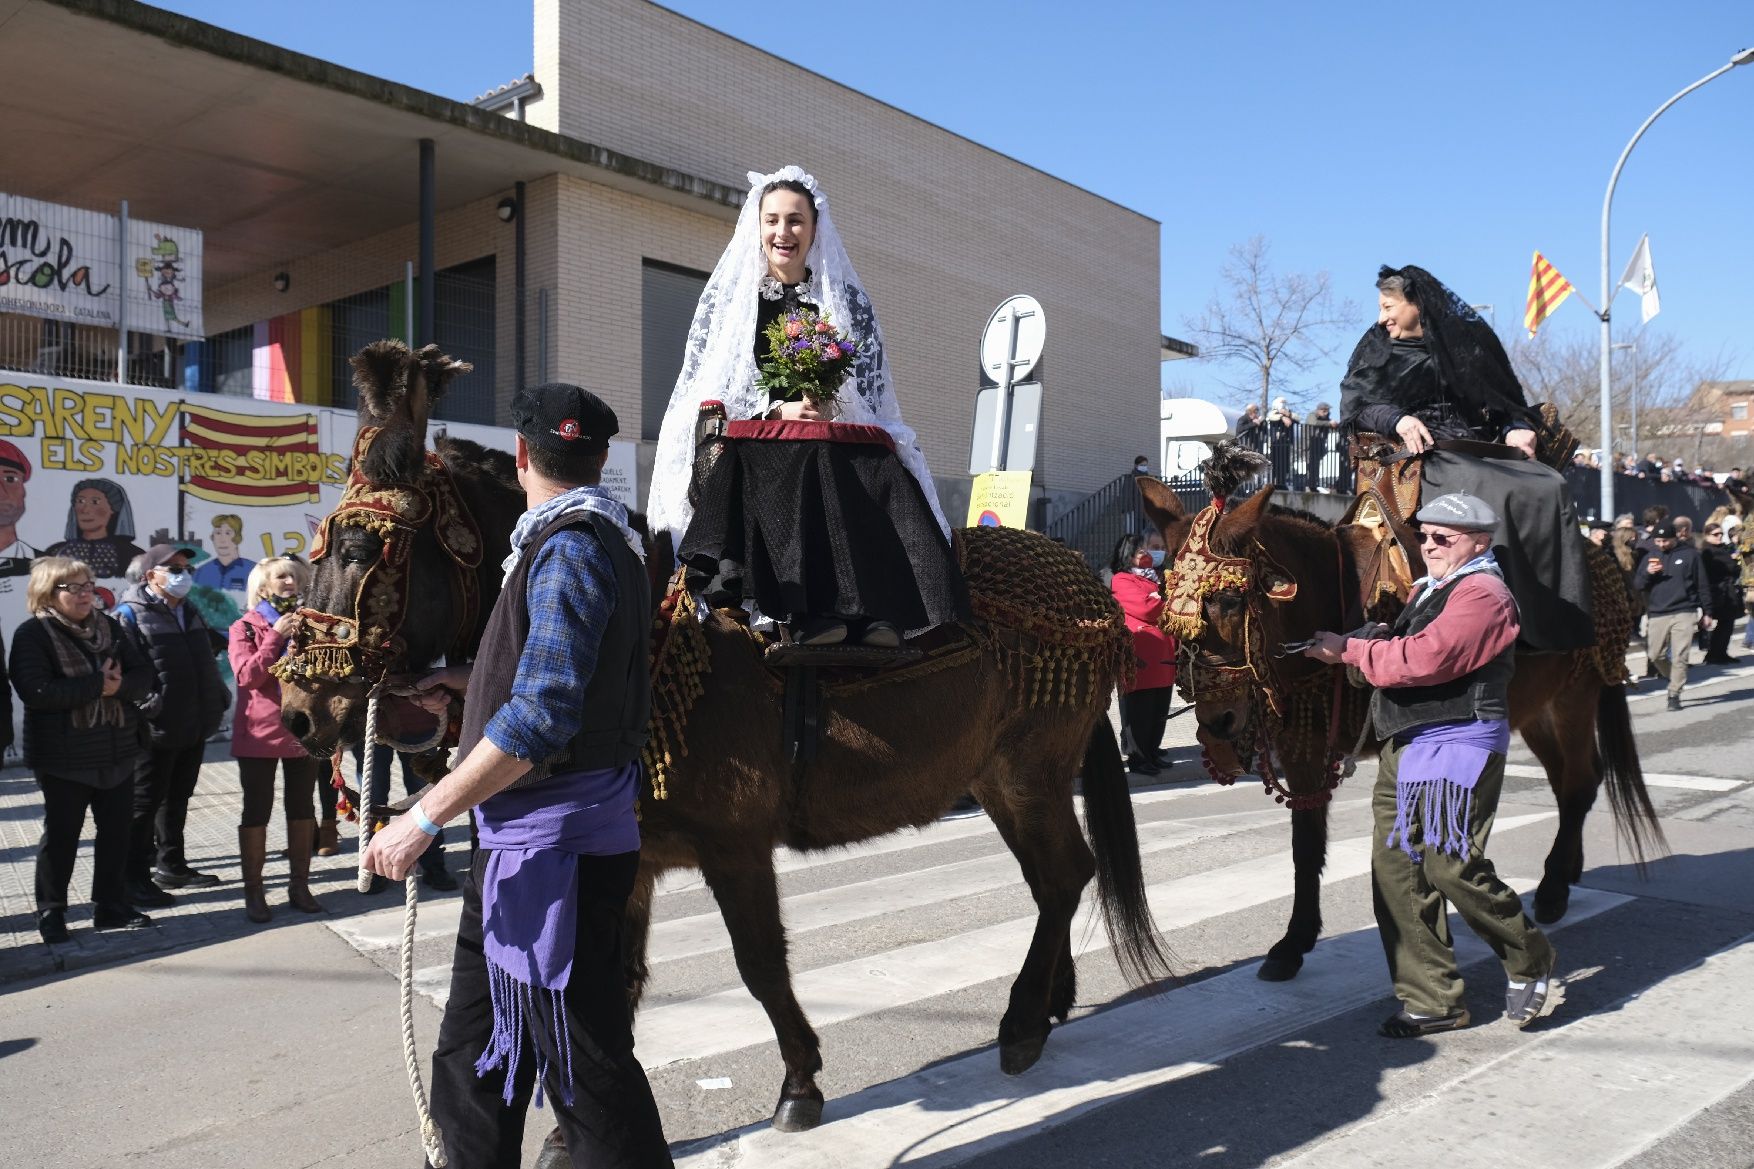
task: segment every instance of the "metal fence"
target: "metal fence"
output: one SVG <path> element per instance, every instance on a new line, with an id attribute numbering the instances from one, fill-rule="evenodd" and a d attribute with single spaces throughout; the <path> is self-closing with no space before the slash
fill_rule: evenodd
<path id="1" fill-rule="evenodd" d="M 1325 493 L 1350 493 L 1353 489 L 1353 479 L 1345 442 L 1337 423 L 1269 422 L 1254 426 L 1240 425 L 1235 440 L 1239 445 L 1262 454 L 1269 460 L 1268 475 L 1264 477 L 1282 488 Z"/>
<path id="2" fill-rule="evenodd" d="M 367 343 L 381 339 L 420 336 L 418 282 L 398 282 L 218 333 L 196 341 L 129 332 L 125 377 L 119 377 L 118 333 L 115 328 L 0 312 L 0 367 L 45 377 L 78 379 L 253 398 L 352 408 L 356 405 L 350 358 Z M 455 380 L 434 414 L 440 420 L 491 424 L 495 419 L 495 381 L 499 361 L 495 260 L 491 256 L 435 273 L 433 334 L 449 354 L 474 365 L 474 371 Z"/>

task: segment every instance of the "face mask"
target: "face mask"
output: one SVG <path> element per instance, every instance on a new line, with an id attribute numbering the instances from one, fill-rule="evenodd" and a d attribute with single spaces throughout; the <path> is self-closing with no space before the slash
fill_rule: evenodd
<path id="1" fill-rule="evenodd" d="M 1164 550 L 1151 550 L 1146 553 L 1150 559 L 1150 566 L 1153 568 L 1161 568 L 1164 562 L 1166 554 Z"/>
<path id="2" fill-rule="evenodd" d="M 178 599 L 186 597 L 193 587 L 192 575 L 186 572 L 176 573 L 166 571 L 160 587 L 166 595 Z"/>

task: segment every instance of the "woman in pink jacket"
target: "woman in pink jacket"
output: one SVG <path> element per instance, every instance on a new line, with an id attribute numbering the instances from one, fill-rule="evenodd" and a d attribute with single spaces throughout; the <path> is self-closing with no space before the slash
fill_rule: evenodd
<path id="1" fill-rule="evenodd" d="M 245 591 L 250 609 L 229 628 L 229 658 L 237 682 L 238 708 L 233 720 L 232 743 L 243 789 L 243 809 L 238 834 L 248 920 L 265 924 L 271 917 L 263 886 L 267 825 L 272 811 L 276 764 L 284 771 L 284 804 L 289 866 L 288 902 L 302 912 L 315 913 L 323 909 L 307 888 L 316 827 L 314 798 L 318 774 L 317 764 L 280 722 L 280 685 L 270 669 L 288 648 L 289 638 L 296 627 L 299 598 L 309 581 L 309 567 L 286 557 L 259 561 L 250 574 Z"/>
<path id="2" fill-rule="evenodd" d="M 1131 687 L 1122 697 L 1122 723 L 1132 742 L 1127 761 L 1129 770 L 1146 775 L 1157 775 L 1168 762 L 1158 754 L 1168 714 L 1176 676 L 1176 641 L 1157 626 L 1164 605 L 1162 567 L 1165 551 L 1161 535 L 1153 530 L 1142 537 L 1125 534 L 1117 544 L 1110 562 L 1110 587 L 1132 633 L 1138 669 Z"/>

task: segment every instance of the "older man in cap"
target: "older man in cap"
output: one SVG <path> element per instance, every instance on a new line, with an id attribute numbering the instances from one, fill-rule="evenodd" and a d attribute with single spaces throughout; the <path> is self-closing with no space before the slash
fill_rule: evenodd
<path id="1" fill-rule="evenodd" d="M 1520 624 L 1518 611 L 1490 550 L 1499 517 L 1477 497 L 1454 492 L 1432 500 L 1416 513 L 1427 574 L 1415 583 L 1406 606 L 1392 627 L 1369 626 L 1350 637 L 1322 632 L 1307 653 L 1321 661 L 1356 666 L 1375 688 L 1370 714 L 1382 746 L 1373 803 L 1375 828 L 1372 865 L 1375 912 L 1401 1010 L 1380 1025 L 1381 1035 L 1408 1038 L 1466 1027 L 1470 1019 L 1447 925 L 1448 902 L 1496 953 L 1509 976 L 1505 1015 L 1520 1028 L 1540 1017 L 1548 1002 L 1556 956 L 1546 937 L 1524 913 L 1517 893 L 1500 880 L 1485 852 L 1503 782 L 1509 740 L 1508 693 Z"/>
<path id="2" fill-rule="evenodd" d="M 646 634 L 650 612 L 642 540 L 629 528 L 625 508 L 599 485 L 616 415 L 599 398 L 575 385 L 549 384 L 521 391 L 512 400 L 517 465 L 528 508 L 514 527 L 503 586 L 472 669 L 448 668 L 423 680 L 430 693 L 467 686 L 457 768 L 371 841 L 363 863 L 384 878 L 402 879 L 448 819 L 472 809 L 480 844 L 466 885 L 449 995 L 434 1056 L 432 1105 L 452 1167 L 517 1165 L 530 1093 L 545 1084 L 573 1165 L 642 1167 L 671 1165 L 655 1100 L 634 1051 L 622 953 L 625 908 L 638 868 L 640 840 L 635 810 L 650 703 Z"/>

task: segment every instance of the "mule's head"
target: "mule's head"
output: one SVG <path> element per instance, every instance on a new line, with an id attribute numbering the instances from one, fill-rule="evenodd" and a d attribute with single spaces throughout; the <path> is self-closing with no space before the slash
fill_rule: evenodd
<path id="1" fill-rule="evenodd" d="M 428 467 L 425 437 L 428 412 L 450 379 L 471 369 L 429 346 L 416 353 L 397 341 L 371 344 L 352 360 L 360 399 L 361 438 L 356 443 L 352 472 L 340 506 L 326 519 L 313 553 L 313 576 L 292 653 L 283 661 L 281 723 L 315 756 L 327 756 L 364 738 L 367 694 L 386 679 L 418 674 L 458 642 L 472 616 L 467 581 L 475 567 L 460 568 L 457 525 L 474 523 L 459 515 L 453 487 L 434 481 L 447 473 Z M 409 702 L 397 700 L 380 703 L 380 734 L 405 741 L 421 740 L 434 730 L 437 720 Z M 481 551 L 478 533 L 473 554 L 478 566 Z"/>

